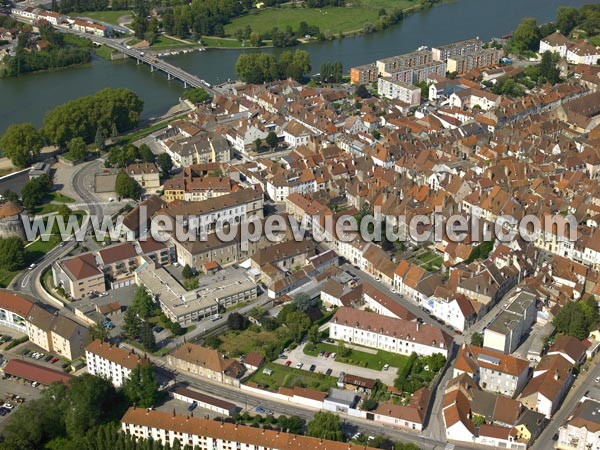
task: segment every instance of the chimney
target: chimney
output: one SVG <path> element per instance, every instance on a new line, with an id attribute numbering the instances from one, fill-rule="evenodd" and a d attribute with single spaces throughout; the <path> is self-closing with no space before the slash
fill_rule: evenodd
<path id="1" fill-rule="evenodd" d="M 558 370 L 555 370 L 554 378 L 555 380 L 559 380 L 560 377 L 559 374 Z"/>

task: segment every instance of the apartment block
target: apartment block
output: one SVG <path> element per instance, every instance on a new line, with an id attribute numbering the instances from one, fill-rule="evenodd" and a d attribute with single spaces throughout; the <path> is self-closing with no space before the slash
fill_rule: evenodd
<path id="1" fill-rule="evenodd" d="M 284 450 L 374 450 L 368 447 L 300 435 L 296 435 L 274 430 L 270 430 L 195 417 L 180 416 L 164 411 L 142 409 L 133 407 L 129 408 L 121 420 L 121 429 L 138 440 L 152 440 L 163 445 L 173 446 L 174 442 L 178 441 L 181 448 L 189 446 L 201 450 L 267 450 L 271 449 Z"/>
<path id="2" fill-rule="evenodd" d="M 477 37 L 475 38 L 469 39 L 445 45 L 434 47 L 432 47 L 432 55 L 434 60 L 439 61 L 443 61 L 460 56 L 475 53 L 481 50 L 483 46 L 483 42 Z"/>
<path id="3" fill-rule="evenodd" d="M 378 79 L 378 90 L 379 94 L 387 98 L 395 100 L 399 100 L 412 106 L 416 106 L 420 104 L 421 100 L 421 89 L 411 84 L 405 83 L 401 81 L 395 81 L 388 77 L 382 77 Z"/>
<path id="4" fill-rule="evenodd" d="M 497 64 L 502 56 L 502 51 L 495 48 L 490 48 L 486 49 L 483 49 L 476 52 L 467 54 L 454 56 L 447 59 L 447 71 L 451 73 L 462 74 L 466 73 L 473 69 L 489 67 Z"/>
<path id="5" fill-rule="evenodd" d="M 409 355 L 414 352 L 419 355 L 428 356 L 435 354 L 441 354 L 446 358 L 453 342 L 450 336 L 438 328 L 427 325 L 396 318 L 383 316 L 379 314 L 363 311 L 347 307 L 342 307 L 337 310 L 330 324 L 329 331 L 329 336 L 333 339 L 395 353 Z"/>
<path id="6" fill-rule="evenodd" d="M 372 63 L 364 65 L 350 68 L 350 80 L 352 84 L 364 84 L 372 82 L 376 80 L 378 75 L 377 66 L 375 63 Z"/>
<path id="7" fill-rule="evenodd" d="M 521 343 L 525 335 L 530 331 L 531 327 L 535 321 L 537 312 L 536 305 L 536 295 L 523 291 L 514 296 L 510 301 L 506 308 L 490 323 L 484 333 L 484 347 L 494 349 L 509 354 L 513 353 Z"/>
<path id="8" fill-rule="evenodd" d="M 128 378 L 133 370 L 140 364 L 144 362 L 143 358 L 132 351 L 128 351 L 96 339 L 87 346 L 85 350 L 86 360 L 88 373 L 104 378 L 112 382 L 115 387 L 121 387 Z"/>

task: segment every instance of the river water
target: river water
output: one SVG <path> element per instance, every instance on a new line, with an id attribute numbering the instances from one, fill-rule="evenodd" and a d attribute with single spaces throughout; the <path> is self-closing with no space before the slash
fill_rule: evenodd
<path id="1" fill-rule="evenodd" d="M 438 45 L 476 36 L 485 39 L 501 36 L 512 31 L 523 17 L 536 17 L 539 24 L 553 20 L 558 6 L 568 5 L 577 7 L 594 1 L 590 0 L 453 0 L 433 7 L 429 10 L 411 15 L 399 24 L 385 31 L 368 36 L 360 36 L 301 46 L 310 52 L 314 72 L 318 72 L 322 61 L 342 61 L 346 72 L 353 66 L 367 63 L 377 59 L 414 50 L 422 45 Z M 53 72 L 28 75 L 18 78 L 0 80 L 0 134 L 10 124 L 28 121 L 40 126 L 46 111 L 68 100 L 90 94 L 107 86 L 129 88 L 143 98 L 145 103 L 143 118 L 159 116 L 176 103 L 184 88 L 177 80 L 167 81 L 166 76 L 157 72 L 151 73 L 147 66 L 136 65 L 134 61 L 122 61 L 110 62 L 97 58 L 87 66 Z M 223 82 L 235 76 L 234 66 L 239 54 L 247 50 L 215 50 L 170 56 L 168 60 L 214 84 Z M 279 49 L 263 49 L 277 53 Z"/>

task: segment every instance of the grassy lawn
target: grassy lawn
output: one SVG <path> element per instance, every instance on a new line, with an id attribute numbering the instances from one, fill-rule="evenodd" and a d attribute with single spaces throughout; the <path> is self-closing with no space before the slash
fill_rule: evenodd
<path id="1" fill-rule="evenodd" d="M 327 391 L 332 387 L 336 387 L 337 379 L 323 374 L 311 372 L 273 363 L 268 363 L 264 366 L 272 370 L 272 374 L 268 376 L 263 373 L 262 369 L 253 374 L 248 381 L 250 381 L 266 387 L 272 390 L 276 390 L 280 387 L 285 387 L 292 388 L 296 386 L 300 387 L 304 387 L 320 391 Z"/>
<path id="2" fill-rule="evenodd" d="M 283 341 L 289 340 L 287 329 L 281 327 L 274 331 L 268 331 L 251 327 L 243 331 L 235 331 L 231 330 L 219 336 L 222 342 L 219 348 L 221 351 L 233 357 L 248 353 L 252 351 L 263 353 L 261 350 L 265 347 Z"/>
<path id="3" fill-rule="evenodd" d="M 392 353 L 379 350 L 374 354 L 351 349 L 351 354 L 347 357 L 342 357 L 340 353 L 343 347 L 337 345 L 324 343 L 318 343 L 314 350 L 307 350 L 305 345 L 304 353 L 311 356 L 317 356 L 319 352 L 323 352 L 338 353 L 335 361 L 348 364 L 364 367 L 375 370 L 382 370 L 384 365 L 388 364 L 393 367 L 400 368 L 406 364 L 408 357 Z"/>
<path id="4" fill-rule="evenodd" d="M 2 269 L 0 269 L 0 287 L 4 288 L 8 287 L 8 286 L 13 279 L 20 271 L 10 271 Z"/>
<path id="5" fill-rule="evenodd" d="M 119 145 L 125 145 L 136 141 L 162 128 L 164 128 L 171 122 L 182 118 L 187 117 L 187 112 L 164 121 L 159 122 L 148 127 L 138 130 L 126 135 L 117 138 Z"/>
<path id="6" fill-rule="evenodd" d="M 243 48 L 242 42 L 240 42 L 236 39 L 230 38 L 206 37 L 202 37 L 201 40 L 203 44 L 207 47 L 222 48 Z M 263 46 L 267 46 L 269 41 L 264 41 Z M 246 46 L 250 46 L 250 44 L 246 42 Z"/>
<path id="7" fill-rule="evenodd" d="M 111 24 L 118 25 L 118 19 L 123 16 L 131 15 L 131 11 L 123 10 L 116 11 L 108 10 L 106 11 L 91 11 L 76 13 L 77 16 L 82 17 L 87 17 L 94 20 L 105 22 Z"/>
<path id="8" fill-rule="evenodd" d="M 589 39 L 590 44 L 594 45 L 595 46 L 600 46 L 600 35 L 597 35 L 590 38 Z"/>
<path id="9" fill-rule="evenodd" d="M 99 47 L 94 47 L 94 52 L 100 57 L 106 60 L 111 60 L 111 56 L 114 51 L 114 50 L 106 46 L 103 45 Z"/>
<path id="10" fill-rule="evenodd" d="M 425 269 L 429 271 L 439 271 L 443 264 L 443 257 L 434 252 L 429 250 L 424 250 L 426 251 L 422 251 L 415 256 L 415 263 L 419 265 Z"/>
<path id="11" fill-rule="evenodd" d="M 190 42 L 186 43 L 167 37 L 163 35 L 159 35 L 156 40 L 151 46 L 150 48 L 155 51 L 159 50 L 170 49 L 182 49 L 198 47 L 201 45 Z"/>
<path id="12" fill-rule="evenodd" d="M 281 30 L 290 25 L 295 31 L 301 21 L 305 21 L 309 25 L 318 26 L 322 32 L 330 32 L 336 34 L 340 32 L 346 33 L 361 30 L 366 22 L 376 23 L 378 19 L 378 12 L 380 8 L 385 8 L 389 12 L 397 8 L 405 9 L 419 4 L 421 2 L 406 0 L 362 0 L 352 7 L 297 8 L 286 6 L 279 8 L 269 8 L 259 11 L 253 11 L 249 14 L 234 19 L 224 27 L 227 35 L 232 36 L 236 29 L 244 28 L 248 25 L 256 32 L 263 33 L 271 30 L 275 25 Z"/>
<path id="13" fill-rule="evenodd" d="M 63 194 L 57 191 L 55 191 L 50 194 L 51 200 L 51 201 L 61 203 L 75 203 L 74 199 Z"/>

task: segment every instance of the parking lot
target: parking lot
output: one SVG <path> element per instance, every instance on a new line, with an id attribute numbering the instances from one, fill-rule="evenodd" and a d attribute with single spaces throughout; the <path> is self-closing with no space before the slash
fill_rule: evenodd
<path id="1" fill-rule="evenodd" d="M 22 380 L 8 379 L 5 380 L 0 378 L 0 406 L 8 402 L 14 408 L 9 412 L 8 412 L 3 415 L 0 414 L 0 430 L 2 429 L 7 421 L 14 412 L 23 403 L 40 397 L 42 393 L 41 388 L 32 387 L 31 384 Z"/>
<path id="2" fill-rule="evenodd" d="M 398 370 L 394 367 L 390 367 L 387 371 L 379 371 L 350 364 L 340 363 L 330 357 L 320 356 L 313 356 L 307 355 L 303 352 L 304 344 L 303 344 L 286 354 L 287 359 L 280 358 L 273 362 L 284 365 L 287 360 L 291 361 L 291 366 L 296 368 L 298 363 L 303 363 L 302 370 L 309 370 L 312 364 L 316 366 L 314 371 L 318 373 L 324 373 L 330 368 L 332 369 L 331 376 L 338 377 L 341 372 L 349 373 L 366 378 L 373 379 L 380 379 L 384 384 L 393 385 Z"/>

